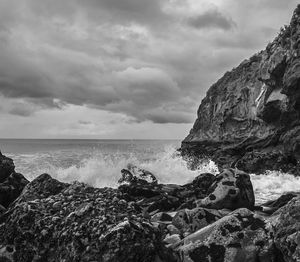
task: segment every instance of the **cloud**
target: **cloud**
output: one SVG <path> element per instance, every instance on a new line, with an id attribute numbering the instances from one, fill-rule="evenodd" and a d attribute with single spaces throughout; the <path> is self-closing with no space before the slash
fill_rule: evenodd
<path id="1" fill-rule="evenodd" d="M 77 122 L 81 125 L 89 125 L 94 124 L 90 121 L 82 120 L 80 120 Z"/>
<path id="2" fill-rule="evenodd" d="M 27 117 L 32 115 L 35 110 L 34 110 L 31 108 L 29 108 L 25 106 L 25 107 L 21 105 L 14 107 L 8 112 L 11 114 L 19 116 Z"/>
<path id="3" fill-rule="evenodd" d="M 229 30 L 235 27 L 237 25 L 236 24 L 231 18 L 227 17 L 219 11 L 216 9 L 211 9 L 213 10 L 209 10 L 202 14 L 196 15 L 189 18 L 188 18 L 187 22 L 190 26 L 195 28 L 198 29 L 211 28 L 215 28 L 225 30 Z"/>
<path id="4" fill-rule="evenodd" d="M 194 119 L 194 114 L 190 114 L 183 112 L 177 111 L 171 112 L 162 110 L 164 109 L 158 109 L 160 110 L 155 110 L 155 111 L 148 114 L 147 117 L 149 119 L 155 123 L 165 124 L 166 123 L 192 123 Z"/>
<path id="5" fill-rule="evenodd" d="M 185 126 L 186 130 L 196 116 L 196 110 L 210 85 L 217 81 L 224 73 L 264 47 L 276 34 L 281 26 L 289 20 L 298 1 L 292 0 L 285 4 L 280 0 L 265 0 L 242 1 L 230 0 L 226 1 L 216 0 L 100 0 L 42 0 L 0 0 L 0 93 L 5 97 L 1 103 L 2 109 L 0 115 L 5 115 L 7 122 L 19 122 L 19 127 L 32 119 L 36 119 L 31 128 L 37 130 L 38 123 L 37 118 L 44 114 L 55 123 L 69 112 L 68 117 L 73 119 L 65 127 L 64 135 L 70 133 L 73 127 L 76 134 L 96 134 L 101 128 L 101 134 L 110 134 L 113 125 L 117 129 L 130 124 L 140 131 L 139 126 L 155 127 L 162 131 L 162 125 L 172 125 Z M 82 108 L 86 110 L 82 117 L 75 112 Z M 95 124 L 91 125 L 80 123 L 82 119 Z M 90 118 L 88 113 L 98 111 Z M 104 123 L 98 131 L 99 122 Z M 52 135 L 58 130 L 52 129 Z M 127 129 L 129 135 L 133 129 Z"/>
<path id="6" fill-rule="evenodd" d="M 137 23 L 149 26 L 157 26 L 168 21 L 170 18 L 167 14 L 163 12 L 163 6 L 169 2 L 166 0 L 154 0 L 150 1 L 146 0 L 100 0 L 88 0 L 84 1 L 78 0 L 66 0 L 62 1 L 58 0 L 45 0 L 42 2 L 38 0 L 26 0 L 27 3 L 31 11 L 36 15 L 49 18 L 56 17 L 65 18 L 67 17 L 70 22 L 78 19 L 78 15 L 86 19 L 95 24 L 110 23 L 119 23 L 125 25 L 132 23 Z"/>

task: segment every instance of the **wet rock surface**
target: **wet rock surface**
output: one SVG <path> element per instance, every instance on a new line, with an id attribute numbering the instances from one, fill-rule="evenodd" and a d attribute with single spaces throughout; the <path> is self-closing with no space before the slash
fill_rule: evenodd
<path id="1" fill-rule="evenodd" d="M 275 253 L 272 239 L 270 236 L 270 231 L 263 219 L 256 215 L 248 209 L 238 209 L 212 224 L 190 235 L 183 239 L 179 248 L 178 249 L 180 252 L 182 261 L 226 261 L 230 262 L 251 261 L 279 261 L 276 252 Z"/>
<path id="2" fill-rule="evenodd" d="M 61 183 L 44 174 L 27 185 L 20 197 L 9 210 L 0 217 L 0 242 L 2 247 L 12 246 L 14 251 L 13 261 L 154 261 L 158 258 L 162 261 L 172 261 L 172 254 L 162 243 L 158 229 L 151 225 L 148 220 L 143 217 L 140 209 L 136 210 L 135 205 L 124 200 L 123 195 L 116 189 L 107 188 L 99 189 L 93 188 L 81 183 L 76 182 L 72 184 Z"/>
<path id="3" fill-rule="evenodd" d="M 247 207 L 249 210 L 254 208 L 255 199 L 252 185 L 249 175 L 239 170 L 228 169 L 223 171 L 223 172 L 216 176 L 215 182 L 209 187 L 208 192 L 208 196 L 203 199 L 197 201 L 197 206 L 205 207 L 213 209 L 227 209 L 234 210 L 241 207 Z"/>
<path id="4" fill-rule="evenodd" d="M 28 183 L 29 181 L 21 174 L 15 172 L 15 166 L 13 160 L 5 156 L 0 152 L 0 206 L 2 206 L 2 208 L 0 208 L 0 214 L 3 209 L 3 208 L 7 208 L 10 204 L 18 198 L 21 193 L 23 189 Z"/>
<path id="5" fill-rule="evenodd" d="M 206 156 L 210 158 L 218 164 L 220 168 L 237 167 L 247 172 L 261 173 L 267 170 L 281 170 L 285 172 L 290 172 L 297 175 L 300 169 L 299 164 L 300 156 L 299 152 L 300 134 L 299 130 L 300 118 L 299 110 L 300 100 L 300 75 L 299 71 L 300 65 L 300 4 L 294 13 L 289 26 L 284 26 L 278 36 L 262 51 L 256 54 L 249 59 L 242 62 L 239 66 L 228 72 L 209 89 L 198 110 L 198 117 L 190 133 L 183 142 L 181 148 L 182 154 L 188 158 L 192 158 L 191 165 Z"/>
<path id="6" fill-rule="evenodd" d="M 9 158 L 5 156 L 0 152 L 0 183 L 4 182 L 14 171 L 15 170 L 15 166 L 12 159 Z"/>
<path id="7" fill-rule="evenodd" d="M 21 174 L 17 173 L 13 173 L 2 183 L 0 183 L 0 205 L 1 205 L 6 208 L 14 201 L 18 198 L 24 188 L 28 183 L 28 180 Z"/>
<path id="8" fill-rule="evenodd" d="M 1 184 L 9 185 L 15 189 L 13 198 L 18 198 L 6 206 L 0 205 L 0 261 L 104 261 L 133 261 L 159 262 L 202 261 L 246 261 L 271 262 L 298 261 L 300 257 L 298 249 L 298 230 L 300 218 L 298 212 L 299 193 L 294 192 L 286 194 L 276 200 L 267 202 L 262 207 L 255 207 L 252 185 L 248 174 L 238 170 L 228 169 L 215 176 L 208 173 L 200 174 L 191 182 L 184 185 L 160 184 L 152 173 L 129 164 L 130 168 L 122 170 L 120 185 L 117 189 L 109 188 L 95 188 L 79 182 L 63 183 L 46 174 L 41 175 L 29 183 L 21 174 L 13 173 Z M 9 198 L 12 193 L 8 190 L 2 192 L 2 196 Z"/>
<path id="9" fill-rule="evenodd" d="M 274 228 L 274 240 L 276 247 L 282 254 L 284 258 L 284 261 L 300 261 L 300 199 L 299 195 L 295 197 L 284 206 L 276 211 L 273 215 L 269 220 Z"/>

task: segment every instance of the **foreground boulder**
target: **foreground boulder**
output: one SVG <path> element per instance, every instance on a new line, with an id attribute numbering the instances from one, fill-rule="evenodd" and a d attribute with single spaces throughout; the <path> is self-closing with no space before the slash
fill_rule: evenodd
<path id="1" fill-rule="evenodd" d="M 45 174 L 40 175 L 26 186 L 19 197 L 16 202 L 16 204 L 23 202 L 33 201 L 33 200 L 45 198 L 55 195 L 61 192 L 61 191 L 69 186 L 69 184 L 63 183 L 57 180 L 52 178 L 49 174 L 43 173 Z"/>
<path id="2" fill-rule="evenodd" d="M 181 261 L 188 262 L 208 261 L 213 262 L 242 262 L 240 261 L 278 262 L 282 261 L 275 248 L 270 234 L 270 230 L 263 219 L 247 209 L 239 209 L 220 219 L 216 222 L 199 230 L 183 239 L 177 246 L 177 248 L 181 255 Z"/>
<path id="3" fill-rule="evenodd" d="M 238 170 L 230 169 L 225 170 L 216 177 L 215 181 L 208 190 L 208 196 L 203 199 L 197 200 L 197 206 L 210 208 L 213 209 L 224 209 L 224 208 L 232 210 L 243 207 L 250 209 L 254 209 L 255 199 L 252 184 L 250 180 L 250 176 L 244 172 Z"/>
<path id="4" fill-rule="evenodd" d="M 272 217 L 269 218 L 274 229 L 274 238 L 275 244 L 278 250 L 280 250 L 284 257 L 284 261 L 289 262 L 300 261 L 300 196 L 294 198 L 290 201 L 284 206 L 275 212 Z"/>
<path id="5" fill-rule="evenodd" d="M 137 178 L 130 172 L 130 181 L 121 185 L 118 189 L 106 188 L 94 188 L 78 182 L 70 184 L 60 182 L 44 173 L 25 186 L 27 181 L 21 174 L 13 173 L 1 184 L 12 190 L 6 190 L 7 196 L 14 190 L 22 191 L 18 198 L 7 206 L 0 205 L 0 261 L 12 262 L 35 261 L 74 261 L 133 262 L 137 261 L 156 262 L 188 262 L 192 261 L 231 262 L 249 261 L 258 262 L 283 262 L 298 261 L 300 257 L 298 235 L 300 202 L 298 193 L 288 193 L 276 200 L 266 203 L 254 212 L 242 207 L 254 208 L 254 198 L 252 185 L 248 175 L 239 170 L 229 169 L 216 176 L 206 173 L 200 175 L 187 185 L 158 184 L 151 173 L 150 180 L 144 179 L 138 174 Z M 188 203 L 193 208 L 181 208 Z M 149 173 L 143 169 L 144 175 Z"/>
<path id="6" fill-rule="evenodd" d="M 17 173 L 13 173 L 2 183 L 0 183 L 0 205 L 1 205 L 6 208 L 14 201 L 18 198 L 24 188 L 29 182 L 22 174 Z"/>
<path id="7" fill-rule="evenodd" d="M 120 191 L 109 188 L 97 189 L 78 182 L 71 184 L 62 183 L 52 178 L 48 174 L 43 174 L 26 186 L 22 194 L 8 210 L 0 218 L 0 261 L 16 261 L 20 262 L 33 261 L 174 261 L 173 253 L 162 243 L 160 231 L 146 220 L 134 203 L 127 202 Z"/>
<path id="8" fill-rule="evenodd" d="M 118 182 L 119 184 L 128 183 L 144 183 L 157 184 L 157 178 L 150 172 L 146 170 L 140 168 L 132 164 L 128 164 L 126 169 L 122 169 L 121 172 L 122 176 L 119 180 Z"/>
<path id="9" fill-rule="evenodd" d="M 15 172 L 15 166 L 13 160 L 5 156 L 0 152 L 0 206 L 2 206 L 1 210 L 3 211 L 3 208 L 7 208 L 14 200 L 18 198 L 21 193 L 23 189 L 28 183 L 29 181 L 21 174 Z"/>
<path id="10" fill-rule="evenodd" d="M 12 159 L 5 156 L 0 152 L 0 183 L 2 183 L 15 171 L 15 167 L 14 163 Z"/>
<path id="11" fill-rule="evenodd" d="M 261 173 L 267 170 L 280 170 L 298 175 L 300 168 L 300 116 L 299 112 L 300 98 L 300 44 L 300 4 L 294 12 L 290 25 L 283 27 L 277 37 L 262 51 L 254 55 L 229 72 L 210 87 L 198 110 L 198 117 L 191 131 L 182 143 L 181 151 L 184 156 L 188 156 L 187 159 L 193 159 L 192 164 L 205 156 L 209 157 L 222 168 L 236 167 L 250 173 Z"/>
<path id="12" fill-rule="evenodd" d="M 172 220 L 172 224 L 176 227 L 183 236 L 188 235 L 205 227 L 214 222 L 218 220 L 226 214 L 230 212 L 216 210 L 212 209 L 198 208 L 194 208 L 196 209 L 186 209 L 178 211 Z"/>
<path id="13" fill-rule="evenodd" d="M 159 184 L 155 176 L 148 171 L 134 167 L 133 169 L 131 164 L 129 169 L 125 169 L 121 170 L 122 176 L 119 181 L 120 185 L 118 189 L 126 196 L 128 201 L 138 201 L 140 206 L 150 213 L 154 211 L 160 212 L 169 211 L 185 208 L 192 208 L 196 207 L 196 200 L 205 197 L 209 188 L 215 180 L 215 176 L 211 174 L 207 173 L 200 174 L 190 183 L 181 186 L 173 184 Z"/>
<path id="14" fill-rule="evenodd" d="M 150 262 L 157 261 L 175 261 L 177 260 L 170 250 L 166 249 L 160 238 L 160 231 L 148 223 L 131 220 L 132 221 L 125 221 L 118 224 L 107 232 L 105 235 L 101 236 L 101 241 L 103 244 L 100 248 L 103 252 L 102 256 L 105 261 L 125 261 L 123 262 L 140 261 Z"/>

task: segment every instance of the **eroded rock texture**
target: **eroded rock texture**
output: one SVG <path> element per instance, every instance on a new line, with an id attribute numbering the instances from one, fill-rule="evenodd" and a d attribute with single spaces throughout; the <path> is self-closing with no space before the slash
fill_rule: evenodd
<path id="1" fill-rule="evenodd" d="M 264 220 L 264 219 L 258 216 L 247 209 L 239 209 L 220 219 L 216 222 L 206 227 L 205 227 L 183 239 L 178 249 L 181 254 L 181 260 L 185 262 L 211 261 L 214 262 L 239 262 L 244 261 L 277 262 L 282 261 L 278 255 L 274 246 L 273 241 L 270 235 L 270 230 Z"/>
<path id="2" fill-rule="evenodd" d="M 15 167 L 14 163 L 12 159 L 5 156 L 0 152 L 0 214 L 15 200 L 18 198 L 21 193 L 24 187 L 28 184 L 28 180 L 21 174 L 15 172 Z"/>
<path id="3" fill-rule="evenodd" d="M 271 223 L 274 228 L 274 241 L 276 246 L 280 251 L 283 255 L 285 261 L 289 262 L 296 261 L 300 261 L 300 231 L 299 233 L 300 227 L 300 197 L 295 197 L 286 205 L 280 209 L 276 211 L 270 219 Z"/>
<path id="4" fill-rule="evenodd" d="M 198 110 L 198 117 L 190 133 L 182 143 L 182 153 L 187 156 L 193 156 L 194 164 L 205 155 L 211 158 L 222 168 L 232 166 L 250 172 L 260 172 L 277 169 L 297 173 L 299 169 L 298 162 L 300 158 L 300 4 L 295 11 L 289 26 L 284 27 L 274 41 L 268 45 L 266 49 L 256 54 L 249 59 L 242 62 L 238 67 L 227 73 L 209 89 Z"/>
<path id="5" fill-rule="evenodd" d="M 123 194 L 116 189 L 108 188 L 97 189 L 78 182 L 71 184 L 62 183 L 52 178 L 48 174 L 43 174 L 27 185 L 20 196 L 0 218 L 0 261 L 87 261 L 163 261 L 175 261 L 172 253 L 163 245 L 159 229 L 150 224 L 135 205 L 125 200 Z"/>
<path id="6" fill-rule="evenodd" d="M 276 200 L 270 201 L 259 207 L 254 207 L 254 195 L 249 175 L 239 170 L 228 169 L 216 176 L 206 173 L 199 175 L 190 183 L 184 185 L 158 184 L 154 175 L 149 172 L 130 165 L 130 169 L 123 169 L 120 188 L 95 188 L 79 182 L 63 183 L 46 174 L 41 175 L 29 183 L 22 175 L 13 172 L 0 186 L 22 190 L 18 198 L 5 207 L 0 204 L 0 261 L 22 262 L 27 261 L 71 261 L 136 262 L 140 261 L 151 262 L 189 262 L 193 261 L 230 262 L 250 261 L 257 262 L 282 262 L 299 261 L 299 193 L 295 192 L 287 193 Z M 0 194 L 3 198 L 12 196 L 9 190 Z"/>

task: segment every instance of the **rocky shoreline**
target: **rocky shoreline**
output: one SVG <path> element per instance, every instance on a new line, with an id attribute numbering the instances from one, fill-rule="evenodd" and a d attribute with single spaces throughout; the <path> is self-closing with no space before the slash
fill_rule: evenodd
<path id="1" fill-rule="evenodd" d="M 63 183 L 53 178 L 48 174 L 43 174 L 30 182 L 21 174 L 15 172 L 13 160 L 0 154 L 0 262 L 54 261 L 149 262 L 295 262 L 300 260 L 300 191 L 288 193 L 257 207 L 249 172 L 261 173 L 267 170 L 282 170 L 299 176 L 300 167 L 300 5 L 294 11 L 290 25 L 283 28 L 277 38 L 264 50 L 241 63 L 238 67 L 227 73 L 209 89 L 198 110 L 198 117 L 188 137 L 183 141 L 181 149 L 182 155 L 189 159 L 192 167 L 207 157 L 216 162 L 222 171 L 217 176 L 208 173 L 200 174 L 190 183 L 184 185 L 160 184 L 154 174 L 132 165 L 121 171 L 118 188 L 96 188 L 79 182 Z"/>
<path id="2" fill-rule="evenodd" d="M 249 175 L 236 169 L 227 169 L 215 176 L 208 173 L 200 174 L 191 183 L 183 185 L 167 184 L 160 184 L 152 173 L 131 165 L 121 171 L 118 188 L 96 188 L 77 182 L 69 184 L 58 181 L 46 173 L 29 182 L 20 174 L 15 173 L 13 161 L 1 154 L 0 165 L 0 261 L 138 261 L 210 261 L 214 262 L 223 261 L 245 261 L 272 262 L 299 261 L 300 194 L 296 193 L 285 194 L 277 200 L 268 202 L 261 206 L 255 206 L 255 198 Z"/>

